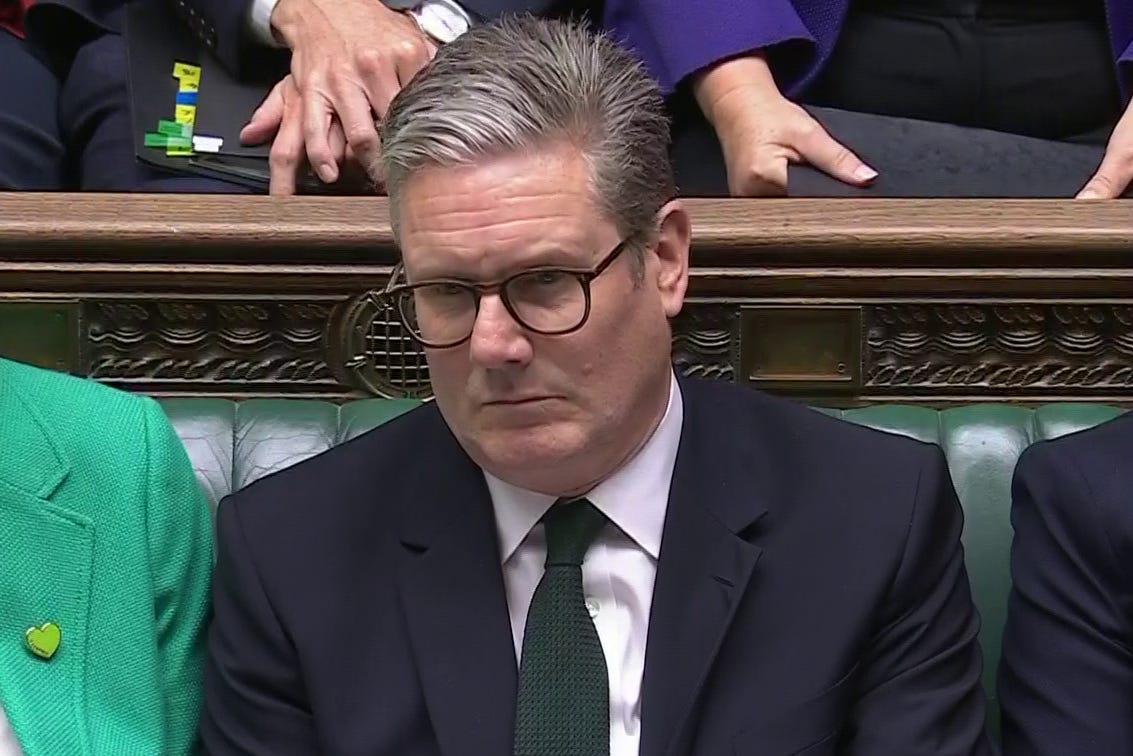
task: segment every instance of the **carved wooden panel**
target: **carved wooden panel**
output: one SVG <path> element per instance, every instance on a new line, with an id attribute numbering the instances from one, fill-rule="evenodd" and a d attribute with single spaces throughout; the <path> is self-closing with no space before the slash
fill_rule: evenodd
<path id="1" fill-rule="evenodd" d="M 739 349 L 739 310 L 734 307 L 688 304 L 674 321 L 673 330 L 673 360 L 678 373 L 687 376 L 733 381 L 740 360 Z"/>
<path id="2" fill-rule="evenodd" d="M 336 378 L 327 361 L 325 326 L 332 309 L 330 304 L 316 301 L 222 300 L 96 300 L 86 304 L 88 375 L 108 383 L 165 392 L 189 392 L 207 387 L 210 392 L 339 393 L 350 390 Z"/>
<path id="3" fill-rule="evenodd" d="M 1102 396 L 1116 399 L 1133 388 L 1133 304 L 1133 300 L 1092 303 L 965 303 L 895 302 L 854 305 L 693 301 L 674 322 L 673 359 L 679 374 L 723 380 L 741 380 L 794 394 L 884 397 L 959 398 L 1006 394 L 1047 397 Z M 392 317 L 378 310 L 366 296 L 344 299 L 275 299 L 220 297 L 196 299 L 91 299 L 82 303 L 84 374 L 114 385 L 164 394 L 304 395 L 342 398 L 367 395 L 427 398 L 431 393 L 425 357 Z M 856 323 L 860 323 L 860 344 L 854 342 Z M 744 340 L 760 340 L 754 350 Z"/>
<path id="4" fill-rule="evenodd" d="M 1133 302 L 1084 304 L 898 304 L 867 307 L 865 382 L 867 388 L 898 391 L 917 390 L 1026 392 L 1037 391 L 1109 391 L 1133 388 Z"/>

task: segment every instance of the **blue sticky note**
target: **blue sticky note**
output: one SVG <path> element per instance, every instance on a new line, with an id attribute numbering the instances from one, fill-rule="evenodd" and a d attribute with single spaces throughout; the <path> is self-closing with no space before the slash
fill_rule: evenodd
<path id="1" fill-rule="evenodd" d="M 197 92 L 193 91 L 179 91 L 176 96 L 176 104 L 181 105 L 197 105 Z"/>

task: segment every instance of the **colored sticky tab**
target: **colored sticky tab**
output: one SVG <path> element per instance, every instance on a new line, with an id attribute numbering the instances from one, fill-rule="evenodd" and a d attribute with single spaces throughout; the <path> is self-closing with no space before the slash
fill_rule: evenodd
<path id="1" fill-rule="evenodd" d="M 145 146 L 150 147 L 168 147 L 184 149 L 190 149 L 192 146 L 192 141 L 190 137 L 174 136 L 152 132 L 145 133 L 144 142 Z"/>
<path id="2" fill-rule="evenodd" d="M 178 123 L 192 125 L 195 120 L 195 106 L 189 105 L 175 105 L 175 116 L 174 120 Z"/>
<path id="3" fill-rule="evenodd" d="M 196 106 L 197 102 L 197 92 L 193 91 L 179 91 L 176 96 L 175 104 L 180 105 L 187 105 Z"/>
<path id="4" fill-rule="evenodd" d="M 213 136 L 193 135 L 192 140 L 193 151 L 207 153 L 219 153 L 223 145 L 223 138 Z"/>
<path id="5" fill-rule="evenodd" d="M 198 90 L 201 74 L 201 70 L 199 66 L 178 61 L 174 63 L 173 72 L 173 77 L 177 79 L 181 84 L 181 89 L 185 90 L 194 91 Z"/>
<path id="6" fill-rule="evenodd" d="M 171 147 L 166 150 L 166 155 L 169 157 L 185 157 L 195 155 L 192 149 L 175 148 Z"/>
<path id="7" fill-rule="evenodd" d="M 165 120 L 159 120 L 158 133 L 171 136 L 184 137 L 192 137 L 192 125 L 187 123 L 179 123 L 175 121 Z"/>

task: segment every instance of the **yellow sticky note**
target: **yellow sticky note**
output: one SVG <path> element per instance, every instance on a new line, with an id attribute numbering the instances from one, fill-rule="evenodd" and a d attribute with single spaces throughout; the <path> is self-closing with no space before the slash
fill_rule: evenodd
<path id="1" fill-rule="evenodd" d="M 201 71 L 200 67 L 182 62 L 175 62 L 173 70 L 173 77 L 179 81 L 179 90 L 195 92 L 199 90 Z"/>
<path id="2" fill-rule="evenodd" d="M 173 77 L 179 79 L 191 78 L 199 81 L 201 70 L 199 66 L 178 61 L 175 61 L 173 69 Z"/>
<path id="3" fill-rule="evenodd" d="M 171 157 L 180 156 L 191 156 L 195 154 L 192 149 L 176 148 L 167 148 L 166 154 Z"/>
<path id="4" fill-rule="evenodd" d="M 174 119 L 177 123 L 188 124 L 192 125 L 195 121 L 195 106 L 189 105 L 176 105 L 175 109 Z"/>

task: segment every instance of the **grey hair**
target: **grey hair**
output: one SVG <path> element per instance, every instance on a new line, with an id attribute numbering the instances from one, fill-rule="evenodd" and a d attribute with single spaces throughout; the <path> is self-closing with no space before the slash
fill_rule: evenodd
<path id="1" fill-rule="evenodd" d="M 395 97 L 381 127 L 381 154 L 371 174 L 386 185 L 394 236 L 398 238 L 398 205 L 406 179 L 420 168 L 467 166 L 487 157 L 520 152 L 562 142 L 578 146 L 589 163 L 592 190 L 597 208 L 617 226 L 623 238 L 652 236 L 656 211 L 677 193 L 669 155 L 669 124 L 660 90 L 639 61 L 604 34 L 594 34 L 580 22 L 516 16 L 475 27 L 439 50 L 434 60 Z"/>

